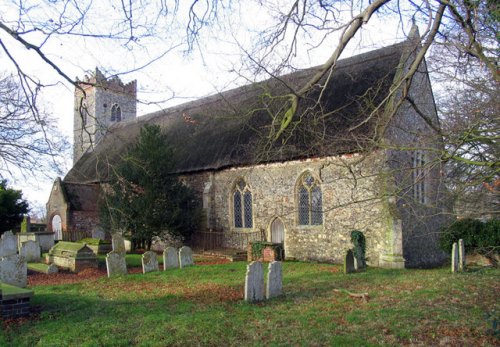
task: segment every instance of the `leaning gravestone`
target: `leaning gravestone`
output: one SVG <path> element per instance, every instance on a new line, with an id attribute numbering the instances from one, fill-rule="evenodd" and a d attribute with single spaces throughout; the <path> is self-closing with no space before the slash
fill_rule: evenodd
<path id="1" fill-rule="evenodd" d="M 0 258 L 0 281 L 11 285 L 23 288 L 27 286 L 27 264 L 24 257 L 20 256 L 16 254 Z"/>
<path id="2" fill-rule="evenodd" d="M 463 239 L 459 239 L 458 245 L 459 259 L 459 271 L 464 271 L 465 269 L 465 259 L 466 261 L 465 249 Z"/>
<path id="3" fill-rule="evenodd" d="M 127 274 L 127 270 L 125 257 L 124 253 L 114 252 L 116 251 L 112 251 L 107 254 L 106 259 L 107 273 L 108 277 L 110 277 L 118 275 L 125 275 Z"/>
<path id="4" fill-rule="evenodd" d="M 182 268 L 187 267 L 185 266 L 190 266 L 194 265 L 191 248 L 187 247 L 188 246 L 184 246 L 179 249 L 179 267 Z"/>
<path id="5" fill-rule="evenodd" d="M 156 253 L 151 251 L 146 251 L 142 256 L 142 264 L 143 272 L 144 274 L 149 272 L 158 271 L 159 271 L 159 269 L 157 257 Z"/>
<path id="6" fill-rule="evenodd" d="M 453 243 L 451 257 L 451 272 L 454 273 L 458 271 L 459 271 L 459 255 L 457 243 L 455 243 L 457 242 Z"/>
<path id="7" fill-rule="evenodd" d="M 163 260 L 164 270 L 176 268 L 179 268 L 179 258 L 178 253 L 176 248 L 172 247 L 168 247 L 164 250 L 163 255 Z"/>
<path id="8" fill-rule="evenodd" d="M 18 249 L 17 240 L 17 236 L 13 235 L 12 231 L 5 231 L 1 237 L 0 242 L 0 257 L 9 256 L 17 254 L 17 247 Z"/>
<path id="9" fill-rule="evenodd" d="M 114 252 L 123 253 L 123 254 L 126 252 L 125 247 L 125 243 L 123 238 L 121 234 L 120 233 L 116 233 L 112 235 L 112 249 Z"/>
<path id="10" fill-rule="evenodd" d="M 264 298 L 264 280 L 263 267 L 261 262 L 251 262 L 247 267 L 247 271 L 245 279 L 245 283 L 244 300 L 249 302 L 253 302 L 262 301 Z"/>
<path id="11" fill-rule="evenodd" d="M 25 257 L 26 262 L 36 262 L 40 261 L 41 257 L 41 251 L 38 241 L 29 240 L 24 242 L 23 241 L 20 251 L 20 255 Z"/>
<path id="12" fill-rule="evenodd" d="M 267 278 L 266 293 L 266 298 L 269 299 L 282 295 L 282 263 L 278 261 L 274 261 L 268 264 L 268 270 Z"/>
<path id="13" fill-rule="evenodd" d="M 348 250 L 345 256 L 344 263 L 344 272 L 345 274 L 355 272 L 355 266 L 354 262 L 355 262 L 354 256 L 352 250 Z"/>

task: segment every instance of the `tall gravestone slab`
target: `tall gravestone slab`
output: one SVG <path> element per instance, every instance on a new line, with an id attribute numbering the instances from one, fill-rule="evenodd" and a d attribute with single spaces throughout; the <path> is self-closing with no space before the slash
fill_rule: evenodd
<path id="1" fill-rule="evenodd" d="M 159 271 L 159 267 L 156 253 L 151 251 L 146 251 L 142 256 L 142 264 L 143 272 L 144 274 L 150 272 Z"/>
<path id="2" fill-rule="evenodd" d="M 247 267 L 247 271 L 245 279 L 245 283 L 244 300 L 250 302 L 256 302 L 264 300 L 264 280 L 263 267 L 261 262 L 251 262 Z"/>
<path id="3" fill-rule="evenodd" d="M 24 257 L 27 263 L 28 262 L 36 262 L 40 261 L 41 257 L 41 249 L 39 244 L 37 241 L 29 240 L 22 243 L 20 251 L 20 255 Z"/>
<path id="4" fill-rule="evenodd" d="M 17 254 L 18 247 L 17 242 L 17 236 L 13 235 L 12 231 L 7 231 L 2 234 L 0 241 L 0 257 L 9 256 Z"/>
<path id="5" fill-rule="evenodd" d="M 454 273 L 458 271 L 459 271 L 459 255 L 458 246 L 456 242 L 454 244 L 453 242 L 451 257 L 451 272 Z"/>
<path id="6" fill-rule="evenodd" d="M 266 289 L 266 298 L 269 299 L 282 295 L 282 263 L 278 261 L 274 261 L 268 264 L 268 269 Z"/>
<path id="7" fill-rule="evenodd" d="M 179 268 L 179 258 L 177 249 L 173 247 L 168 247 L 164 250 L 163 255 L 163 262 L 164 270 L 176 268 Z"/>
<path id="8" fill-rule="evenodd" d="M 126 252 L 125 247 L 125 243 L 123 237 L 120 233 L 116 233 L 112 235 L 112 249 L 114 252 L 123 253 L 123 254 Z"/>
<path id="9" fill-rule="evenodd" d="M 27 264 L 24 257 L 20 256 L 16 254 L 0 258 L 0 281 L 11 285 L 23 288 L 27 286 Z"/>
<path id="10" fill-rule="evenodd" d="M 458 245 L 459 259 L 459 271 L 464 271 L 465 269 L 465 260 L 466 262 L 465 248 L 464 244 L 463 239 L 459 239 Z"/>
<path id="11" fill-rule="evenodd" d="M 344 272 L 345 274 L 355 272 L 355 261 L 354 256 L 352 250 L 348 250 L 346 253 L 344 261 Z"/>
<path id="12" fill-rule="evenodd" d="M 106 259 L 107 272 L 108 278 L 114 276 L 123 275 L 127 275 L 127 269 L 125 255 L 126 254 L 112 251 L 107 254 Z"/>
<path id="13" fill-rule="evenodd" d="M 185 266 L 190 266 L 194 265 L 191 248 L 187 247 L 188 246 L 184 246 L 179 249 L 179 267 L 182 268 L 187 267 Z"/>

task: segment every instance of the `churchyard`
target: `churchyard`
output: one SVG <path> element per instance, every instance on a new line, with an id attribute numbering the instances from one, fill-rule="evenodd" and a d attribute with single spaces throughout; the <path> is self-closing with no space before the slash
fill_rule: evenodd
<path id="1" fill-rule="evenodd" d="M 32 299 L 33 313 L 30 317 L 4 321 L 0 333 L 0 346 L 99 346 L 234 345 L 342 345 L 355 346 L 400 345 L 437 345 L 454 346 L 499 345 L 498 328 L 494 328 L 494 320 L 498 319 L 500 286 L 498 269 L 486 268 L 451 273 L 450 267 L 428 270 L 397 270 L 369 268 L 365 271 L 345 274 L 342 265 L 295 262 L 282 262 L 283 294 L 270 299 L 251 303 L 244 300 L 247 262 L 222 263 L 212 259 L 196 257 L 194 266 L 164 269 L 162 256 L 158 255 L 159 271 L 141 273 L 142 256 L 138 254 L 126 254 L 128 275 L 106 277 L 106 256 L 99 256 L 99 269 L 88 269 L 79 274 L 72 274 L 74 281 L 66 283 L 56 280 L 65 272 L 44 276 L 45 280 L 36 282 L 34 273 L 28 276 L 28 288 L 34 291 Z M 262 269 L 267 279 L 268 264 L 264 262 Z M 367 293 L 368 296 L 357 297 L 349 294 Z M 86 271 L 92 272 L 93 276 L 85 276 Z"/>

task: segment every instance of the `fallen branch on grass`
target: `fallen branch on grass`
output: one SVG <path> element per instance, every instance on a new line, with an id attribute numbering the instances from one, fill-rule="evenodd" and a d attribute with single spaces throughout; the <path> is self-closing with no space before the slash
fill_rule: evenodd
<path id="1" fill-rule="evenodd" d="M 368 302 L 369 298 L 369 294 L 367 293 L 354 293 L 350 292 L 345 289 L 334 289 L 334 292 L 337 292 L 344 293 L 351 297 L 355 298 L 359 298 L 363 299 L 364 302 Z"/>

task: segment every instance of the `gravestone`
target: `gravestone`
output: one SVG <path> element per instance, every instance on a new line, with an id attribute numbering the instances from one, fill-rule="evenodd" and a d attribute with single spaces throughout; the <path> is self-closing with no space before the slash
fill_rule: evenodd
<path id="1" fill-rule="evenodd" d="M 179 267 L 182 268 L 187 267 L 185 266 L 190 266 L 194 265 L 191 248 L 187 247 L 188 246 L 184 246 L 179 249 Z"/>
<path id="2" fill-rule="evenodd" d="M 29 240 L 22 243 L 20 251 L 20 255 L 24 257 L 26 262 L 36 262 L 40 261 L 41 257 L 41 249 L 38 242 L 33 240 Z"/>
<path id="3" fill-rule="evenodd" d="M 266 298 L 269 299 L 282 295 L 282 263 L 278 261 L 274 261 L 268 264 L 268 270 L 267 278 L 266 293 Z"/>
<path id="4" fill-rule="evenodd" d="M 125 257 L 124 253 L 114 252 L 116 251 L 112 251 L 107 254 L 106 259 L 107 272 L 108 278 L 113 276 L 120 275 L 126 275 L 127 273 L 127 269 Z"/>
<path id="5" fill-rule="evenodd" d="M 456 242 L 454 244 L 453 242 L 451 257 L 451 272 L 454 273 L 458 271 L 459 271 L 459 257 L 458 246 Z"/>
<path id="6" fill-rule="evenodd" d="M 344 273 L 346 274 L 350 273 L 355 272 L 355 266 L 354 262 L 355 262 L 354 256 L 352 250 L 348 250 L 346 253 L 344 261 Z"/>
<path id="7" fill-rule="evenodd" d="M 0 281 L 11 285 L 23 288 L 27 286 L 27 264 L 24 258 L 16 254 L 14 255 L 7 256 L 0 258 Z"/>
<path id="8" fill-rule="evenodd" d="M 2 234 L 0 241 L 0 257 L 10 256 L 13 255 L 17 254 L 17 236 L 13 235 L 12 231 L 7 231 Z"/>
<path id="9" fill-rule="evenodd" d="M 143 272 L 144 274 L 149 272 L 158 271 L 159 271 L 159 267 L 156 253 L 151 251 L 146 251 L 142 256 L 142 264 Z"/>
<path id="10" fill-rule="evenodd" d="M 99 227 L 95 227 L 92 231 L 92 238 L 96 239 L 105 240 L 105 236 L 106 236 L 104 231 Z"/>
<path id="11" fill-rule="evenodd" d="M 123 254 L 126 252 L 125 247 L 125 243 L 123 238 L 121 234 L 119 233 L 114 233 L 112 236 L 112 249 L 114 252 L 123 253 Z"/>
<path id="12" fill-rule="evenodd" d="M 168 247 L 164 250 L 163 255 L 163 260 L 164 270 L 175 268 L 179 268 L 179 258 L 178 253 L 176 248 L 172 247 Z"/>
<path id="13" fill-rule="evenodd" d="M 264 298 L 264 280 L 263 267 L 261 262 L 254 261 L 250 263 L 247 267 L 247 271 L 245 279 L 245 283 L 244 300 L 249 302 L 253 302 L 262 301 Z"/>
<path id="14" fill-rule="evenodd" d="M 463 243 L 463 239 L 459 239 L 458 245 L 459 259 L 459 271 L 464 271 L 465 269 L 466 259 L 464 241 Z"/>
<path id="15" fill-rule="evenodd" d="M 47 274 L 51 274 L 58 273 L 58 267 L 54 264 L 50 264 L 47 269 Z"/>

